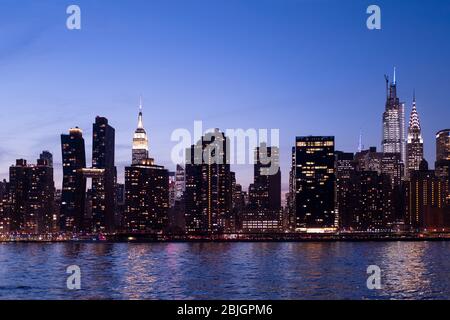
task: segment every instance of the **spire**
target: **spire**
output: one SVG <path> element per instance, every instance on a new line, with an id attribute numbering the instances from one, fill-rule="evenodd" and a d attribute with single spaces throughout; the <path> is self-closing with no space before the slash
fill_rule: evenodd
<path id="1" fill-rule="evenodd" d="M 143 120 L 142 111 L 143 107 L 142 102 L 142 96 L 140 96 L 139 112 L 138 121 L 138 127 L 139 129 L 143 129 Z"/>
<path id="2" fill-rule="evenodd" d="M 358 148 L 358 152 L 362 152 L 363 148 L 362 139 L 362 130 L 360 130 L 359 141 Z"/>
<path id="3" fill-rule="evenodd" d="M 420 131 L 420 123 L 419 116 L 417 111 L 416 104 L 415 90 L 414 89 L 413 98 L 413 104 L 411 113 L 410 118 L 409 125 L 410 129 L 419 129 Z"/>
<path id="4" fill-rule="evenodd" d="M 393 85 L 396 85 L 396 67 L 394 67 L 393 81 Z"/>

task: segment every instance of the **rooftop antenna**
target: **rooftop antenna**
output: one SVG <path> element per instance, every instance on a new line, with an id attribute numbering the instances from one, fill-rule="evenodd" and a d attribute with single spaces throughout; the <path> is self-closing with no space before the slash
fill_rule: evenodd
<path id="1" fill-rule="evenodd" d="M 394 67 L 393 82 L 394 85 L 396 85 L 396 67 Z"/>
<path id="2" fill-rule="evenodd" d="M 358 152 L 362 152 L 363 148 L 362 139 L 362 130 L 360 130 L 359 141 L 358 148 Z"/>

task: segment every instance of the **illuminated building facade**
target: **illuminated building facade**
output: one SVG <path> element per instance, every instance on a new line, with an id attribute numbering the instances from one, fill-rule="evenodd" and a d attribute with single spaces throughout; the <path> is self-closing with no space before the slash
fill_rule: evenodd
<path id="1" fill-rule="evenodd" d="M 125 168 L 125 227 L 128 232 L 138 233 L 141 232 L 150 232 L 154 233 L 161 232 L 167 226 L 169 205 L 169 172 L 164 167 L 155 165 L 153 159 L 145 159 L 137 163 Z"/>
<path id="2" fill-rule="evenodd" d="M 411 112 L 408 130 L 407 145 L 406 152 L 407 150 L 406 173 L 408 179 L 412 172 L 418 170 L 421 162 L 424 156 L 423 141 L 419 117 L 416 106 L 416 100 L 414 95 L 412 111 Z"/>
<path id="3" fill-rule="evenodd" d="M 277 233 L 283 231 L 283 218 L 282 220 L 281 210 L 271 210 L 267 209 L 253 210 L 244 209 L 240 214 L 240 228 L 241 232 L 246 233 Z"/>
<path id="4" fill-rule="evenodd" d="M 354 153 L 348 153 L 337 151 L 335 153 L 336 160 L 335 161 L 336 182 L 336 186 L 335 193 L 336 191 L 335 202 L 335 210 L 336 220 L 335 224 L 340 227 L 350 225 L 350 221 L 347 221 L 351 215 L 351 209 L 348 202 L 350 193 L 351 181 L 352 174 L 356 171 L 355 170 Z"/>
<path id="5" fill-rule="evenodd" d="M 434 216 L 443 215 L 445 211 L 445 182 L 436 176 L 434 170 L 428 170 L 428 165 L 424 159 L 420 164 L 420 169 L 411 173 L 410 181 L 407 184 L 407 217 L 409 225 L 411 226 L 416 230 L 425 229 L 435 224 L 429 213 L 434 212 Z"/>
<path id="6" fill-rule="evenodd" d="M 229 146 L 229 142 L 225 135 L 217 129 L 206 134 L 194 145 L 186 151 L 186 181 L 185 200 L 186 230 L 190 233 L 203 233 L 220 232 L 227 229 L 232 207 L 232 186 L 228 150 Z"/>
<path id="7" fill-rule="evenodd" d="M 116 179 L 115 156 L 115 129 L 109 125 L 107 119 L 103 117 L 97 117 L 93 126 L 92 162 L 92 171 L 98 171 L 99 174 L 92 174 L 90 177 L 92 177 L 92 230 L 95 232 L 112 232 L 115 228 L 115 189 Z M 85 175 L 89 177 L 89 174 L 84 170 Z"/>
<path id="8" fill-rule="evenodd" d="M 10 216 L 9 187 L 9 183 L 5 180 L 1 181 L 0 182 L 0 234 L 5 234 L 9 232 L 10 230 Z"/>
<path id="9" fill-rule="evenodd" d="M 141 160 L 149 159 L 149 150 L 148 139 L 146 131 L 144 128 L 143 122 L 142 103 L 142 98 L 140 101 L 138 120 L 138 124 L 133 137 L 132 152 L 132 164 L 138 164 Z"/>
<path id="10" fill-rule="evenodd" d="M 436 176 L 443 180 L 446 184 L 447 203 L 450 205 L 450 129 L 440 130 L 436 135 L 436 162 L 435 164 Z"/>
<path id="11" fill-rule="evenodd" d="M 333 228 L 335 224 L 335 157 L 334 153 L 335 149 L 334 137 L 325 136 L 296 137 L 296 145 L 293 150 L 294 162 L 293 170 L 295 179 L 294 181 L 295 199 L 295 228 L 300 229 Z"/>
<path id="12" fill-rule="evenodd" d="M 10 186 L 9 184 L 11 210 L 10 231 L 15 232 L 21 232 L 29 234 L 40 234 L 49 233 L 55 231 L 53 228 L 54 196 L 55 191 L 53 177 L 53 169 L 48 163 L 47 159 L 38 159 L 36 165 L 28 165 L 26 160 L 18 159 L 15 165 L 10 167 Z"/>
<path id="13" fill-rule="evenodd" d="M 342 228 L 346 230 L 357 231 L 382 232 L 390 231 L 394 219 L 394 215 L 392 203 L 393 195 L 393 189 L 391 188 L 390 177 L 385 174 L 380 174 L 375 171 L 356 171 L 351 173 L 345 197 L 345 202 L 340 205 L 340 210 L 342 213 Z"/>
<path id="14" fill-rule="evenodd" d="M 394 69 L 394 77 L 393 81 L 390 85 L 386 76 L 387 94 L 387 99 L 385 107 L 385 111 L 383 114 L 383 130 L 382 149 L 383 153 L 396 153 L 400 154 L 400 158 L 403 163 L 406 163 L 405 135 L 405 130 L 404 103 L 401 103 L 397 95 L 397 87 L 395 71 Z"/>
<path id="15" fill-rule="evenodd" d="M 85 144 L 82 134 L 82 130 L 78 128 L 70 129 L 69 134 L 65 134 L 61 135 L 63 170 L 63 180 L 61 197 L 60 220 L 60 227 L 61 231 L 74 232 L 79 232 L 83 230 L 86 190 L 86 178 L 83 173 L 83 169 L 86 167 Z"/>

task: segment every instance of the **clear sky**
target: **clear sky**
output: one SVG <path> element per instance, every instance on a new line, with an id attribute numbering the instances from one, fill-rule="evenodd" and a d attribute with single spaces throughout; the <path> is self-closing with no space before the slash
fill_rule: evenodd
<path id="1" fill-rule="evenodd" d="M 232 128 L 280 128 L 283 191 L 287 189 L 290 153 L 296 135 L 335 135 L 338 150 L 356 151 L 361 129 L 364 147 L 381 146 L 381 119 L 385 101 L 385 84 L 383 75 L 397 67 L 398 92 L 409 116 L 414 88 L 424 134 L 426 158 L 433 164 L 435 156 L 435 132 L 450 126 L 450 1 L 398 1 L 343 1 L 257 0 L 129 0 L 125 1 L 1 0 L 0 5 L 0 178 L 7 178 L 9 166 L 18 158 L 26 158 L 33 163 L 43 149 L 51 150 L 55 158 L 55 183 L 61 185 L 61 165 L 60 134 L 75 126 L 83 128 L 87 146 L 87 158 L 91 158 L 92 124 L 96 115 L 106 116 L 116 131 L 116 162 L 119 172 L 119 181 L 123 179 L 123 166 L 130 164 L 132 135 L 137 123 L 137 109 L 140 93 L 144 98 L 144 123 L 149 135 L 151 156 L 173 171 L 175 166 L 170 159 L 171 148 L 176 144 L 169 139 L 176 128 L 193 129 L 194 120 L 202 120 L 205 127 Z M 82 30 L 70 31 L 66 28 L 66 7 L 74 3 L 81 7 Z M 381 6 L 382 30 L 368 30 L 366 9 L 371 3 Z M 252 180 L 252 168 L 248 166 L 233 167 L 245 189 Z"/>

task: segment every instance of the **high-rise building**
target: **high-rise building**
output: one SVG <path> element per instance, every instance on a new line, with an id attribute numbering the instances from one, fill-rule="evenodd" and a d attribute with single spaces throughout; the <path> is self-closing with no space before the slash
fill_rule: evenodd
<path id="1" fill-rule="evenodd" d="M 83 231 L 84 212 L 85 208 L 86 186 L 86 178 L 82 170 L 86 167 L 85 144 L 82 134 L 82 130 L 78 128 L 73 128 L 66 134 L 61 135 L 63 171 L 63 180 L 61 197 L 60 220 L 60 227 L 61 231 L 72 232 L 79 232 Z"/>
<path id="2" fill-rule="evenodd" d="M 450 206 L 450 129 L 440 130 L 436 135 L 436 161 L 435 165 L 436 175 L 438 177 L 446 182 L 446 186 L 447 202 Z"/>
<path id="3" fill-rule="evenodd" d="M 355 159 L 356 171 L 360 172 L 369 171 L 373 171 L 380 175 L 386 175 L 389 179 L 385 182 L 383 177 L 384 184 L 391 189 L 392 197 L 386 198 L 387 204 L 385 215 L 394 221 L 400 222 L 403 221 L 404 217 L 403 189 L 402 179 L 404 171 L 404 164 L 403 164 L 399 153 L 385 153 L 377 152 L 376 147 L 372 147 L 368 150 L 363 150 L 355 154 Z M 389 221 L 385 217 L 382 221 Z"/>
<path id="4" fill-rule="evenodd" d="M 178 164 L 176 167 L 175 178 L 175 198 L 176 200 L 180 200 L 182 198 L 185 191 L 185 171 L 184 167 Z"/>
<path id="5" fill-rule="evenodd" d="M 169 173 L 164 167 L 155 165 L 153 159 L 146 159 L 125 168 L 125 184 L 126 196 L 125 227 L 130 232 L 161 232 L 167 226 L 169 205 Z"/>
<path id="6" fill-rule="evenodd" d="M 340 227 L 351 224 L 347 220 L 350 215 L 350 211 L 349 200 L 351 184 L 351 178 L 356 169 L 355 170 L 354 153 L 348 153 L 337 151 L 335 153 L 336 158 L 335 162 L 336 182 L 336 188 L 335 205 L 336 225 Z"/>
<path id="7" fill-rule="evenodd" d="M 186 187 L 185 194 L 186 228 L 187 232 L 192 233 L 197 233 L 220 232 L 227 229 L 227 222 L 230 216 L 232 203 L 232 193 L 230 167 L 228 149 L 229 151 L 229 141 L 224 134 L 217 129 L 212 132 L 206 133 L 197 143 L 186 150 Z"/>
<path id="8" fill-rule="evenodd" d="M 393 189 L 391 188 L 390 177 L 385 174 L 380 174 L 375 171 L 357 171 L 351 173 L 348 188 L 345 192 L 345 201 L 340 206 L 342 229 L 346 230 L 359 231 L 382 232 L 390 231 L 394 220 L 392 208 Z"/>
<path id="9" fill-rule="evenodd" d="M 357 171 L 374 171 L 380 174 L 386 174 L 390 176 L 391 182 L 391 187 L 400 186 L 404 170 L 404 166 L 401 160 L 399 153 L 387 153 L 377 152 L 376 147 L 371 147 L 367 150 L 363 150 L 355 154 L 355 163 Z"/>
<path id="10" fill-rule="evenodd" d="M 439 177 L 446 178 L 449 176 L 450 152 L 450 129 L 440 130 L 436 135 L 436 162 L 435 166 L 436 168 L 436 172 Z"/>
<path id="11" fill-rule="evenodd" d="M 280 210 L 281 206 L 281 173 L 279 161 L 279 147 L 269 147 L 264 143 L 257 147 L 254 154 L 254 182 L 250 185 L 249 189 L 250 207 L 257 209 Z"/>
<path id="12" fill-rule="evenodd" d="M 54 192 L 53 169 L 48 163 L 47 159 L 38 159 L 37 165 L 28 165 L 26 160 L 18 159 L 15 165 L 10 167 L 10 174 L 11 218 L 10 231 L 21 232 L 32 234 L 43 234 L 55 231 L 53 228 L 54 198 Z"/>
<path id="13" fill-rule="evenodd" d="M 383 153 L 399 153 L 401 156 L 401 160 L 404 164 L 406 161 L 405 134 L 405 130 L 404 103 L 401 103 L 397 95 L 397 87 L 395 71 L 394 69 L 394 78 L 391 84 L 386 76 L 387 95 L 387 99 L 383 116 L 383 130 L 382 149 Z"/>
<path id="14" fill-rule="evenodd" d="M 334 156 L 335 146 L 334 137 L 325 136 L 296 137 L 296 145 L 293 151 L 294 161 L 292 170 L 294 174 L 295 206 L 295 225 L 296 229 L 322 229 L 333 228 L 335 224 L 335 154 Z"/>
<path id="15" fill-rule="evenodd" d="M 27 204 L 30 187 L 30 175 L 26 160 L 22 159 L 17 159 L 15 165 L 11 166 L 9 170 L 10 191 L 11 197 L 11 216 L 10 231 L 15 232 L 24 232 L 37 233 L 37 222 L 34 218 L 28 214 L 28 204 Z"/>
<path id="16" fill-rule="evenodd" d="M 10 230 L 10 215 L 9 188 L 9 183 L 5 180 L 1 181 L 0 182 L 0 234 L 5 234 L 9 232 Z"/>
<path id="17" fill-rule="evenodd" d="M 115 129 L 109 125 L 106 118 L 97 116 L 93 125 L 92 163 L 92 170 L 83 171 L 92 177 L 92 228 L 94 232 L 110 232 L 114 231 L 115 225 L 115 188 L 116 178 L 115 155 Z"/>
<path id="18" fill-rule="evenodd" d="M 419 169 L 411 173 L 410 181 L 407 184 L 406 200 L 407 208 L 407 223 L 416 230 L 424 229 L 436 225 L 435 221 L 438 216 L 442 216 L 441 220 L 444 220 L 445 200 L 445 186 L 444 181 L 436 176 L 434 171 L 428 169 L 428 165 L 425 160 L 423 160 Z"/>
<path id="19" fill-rule="evenodd" d="M 423 145 L 423 140 L 421 132 L 421 127 L 418 112 L 417 113 L 415 94 L 414 95 L 413 104 L 409 122 L 407 142 L 407 148 L 406 174 L 408 178 L 410 177 L 412 172 L 418 170 L 421 162 L 424 156 Z"/>
<path id="20" fill-rule="evenodd" d="M 143 124 L 142 99 L 140 101 L 138 120 L 138 124 L 133 137 L 132 152 L 132 164 L 138 164 L 141 160 L 149 159 L 149 147 L 147 134 Z"/>

